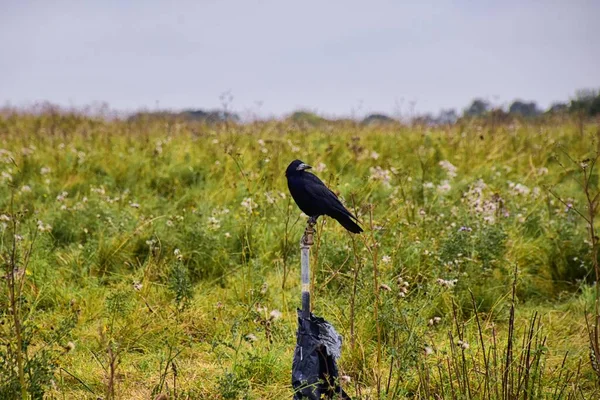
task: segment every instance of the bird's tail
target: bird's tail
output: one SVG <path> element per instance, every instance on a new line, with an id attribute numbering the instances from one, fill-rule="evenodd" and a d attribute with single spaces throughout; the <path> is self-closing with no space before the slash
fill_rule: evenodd
<path id="1" fill-rule="evenodd" d="M 334 216 L 334 217 L 344 228 L 353 233 L 359 233 L 363 232 L 363 230 L 358 224 L 354 222 L 350 216 L 343 214 L 339 214 Z"/>

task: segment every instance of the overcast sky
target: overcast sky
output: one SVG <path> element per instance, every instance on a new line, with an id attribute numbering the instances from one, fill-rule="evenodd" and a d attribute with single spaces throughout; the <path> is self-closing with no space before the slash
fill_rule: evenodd
<path id="1" fill-rule="evenodd" d="M 577 88 L 600 88 L 600 0 L 411 1 L 289 1 L 283 0 L 155 1 L 149 0 L 59 1 L 0 0 L 0 103 L 23 107 L 44 100 L 67 106 L 82 106 L 105 101 L 114 109 L 131 111 L 141 108 L 218 108 L 220 95 L 228 90 L 234 96 L 230 106 L 234 111 L 281 115 L 302 107 L 328 115 L 361 115 L 374 111 L 407 115 L 413 107 L 416 112 L 435 112 L 442 108 L 464 108 L 476 95 L 504 105 L 516 98 L 536 101 L 542 106 L 571 97 Z"/>

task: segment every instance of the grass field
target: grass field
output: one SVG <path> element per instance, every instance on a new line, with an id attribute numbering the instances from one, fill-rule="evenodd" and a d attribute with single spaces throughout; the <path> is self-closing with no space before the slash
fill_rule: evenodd
<path id="1" fill-rule="evenodd" d="M 315 313 L 329 320 L 345 338 L 340 364 L 345 389 L 356 399 L 439 398 L 463 399 L 542 398 L 599 399 L 598 377 L 591 363 L 585 313 L 593 309 L 595 295 L 591 243 L 585 223 L 585 196 L 579 184 L 589 167 L 583 160 L 595 156 L 600 132 L 595 124 L 580 126 L 567 120 L 494 126 L 469 121 L 447 128 L 360 125 L 349 123 L 306 125 L 278 122 L 210 127 L 164 120 L 110 121 L 70 115 L 45 114 L 0 117 L 0 252 L 3 266 L 0 303 L 0 398 L 103 399 L 191 399 L 291 399 L 291 363 L 295 345 L 296 309 L 300 303 L 299 242 L 306 220 L 289 196 L 283 170 L 296 157 L 308 163 L 360 218 L 366 233 L 352 237 L 334 221 L 320 218 L 312 258 Z M 590 188 L 598 190 L 598 174 L 593 172 Z"/>

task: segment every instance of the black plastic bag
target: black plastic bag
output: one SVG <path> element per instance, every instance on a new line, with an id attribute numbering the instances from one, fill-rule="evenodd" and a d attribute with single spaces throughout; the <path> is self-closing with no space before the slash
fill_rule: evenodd
<path id="1" fill-rule="evenodd" d="M 292 385 L 294 389 L 294 400 L 306 399 L 310 400 L 329 399 L 339 399 L 350 400 L 349 396 L 343 391 L 339 383 L 338 370 L 336 362 L 341 353 L 342 338 L 329 323 L 322 318 L 315 316 L 311 313 L 309 319 L 302 319 L 300 310 L 298 310 L 298 322 L 297 341 L 292 368 Z"/>

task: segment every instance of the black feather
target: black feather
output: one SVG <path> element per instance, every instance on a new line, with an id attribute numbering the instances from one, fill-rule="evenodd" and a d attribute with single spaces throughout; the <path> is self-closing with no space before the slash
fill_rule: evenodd
<path id="1" fill-rule="evenodd" d="M 299 160 L 294 160 L 286 170 L 287 181 L 289 190 L 292 197 L 300 209 L 307 215 L 316 219 L 321 215 L 327 215 L 335 219 L 345 228 L 349 231 L 355 233 L 359 233 L 363 231 L 361 227 L 356 223 L 357 219 L 351 212 L 347 210 L 334 193 L 316 176 L 306 171 L 310 167 Z"/>

